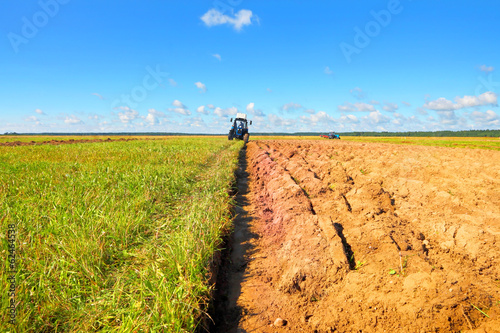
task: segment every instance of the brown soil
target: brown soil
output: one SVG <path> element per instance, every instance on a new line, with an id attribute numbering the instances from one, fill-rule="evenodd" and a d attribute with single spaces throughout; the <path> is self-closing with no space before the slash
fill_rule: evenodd
<path id="1" fill-rule="evenodd" d="M 0 143 L 0 146 L 21 146 L 42 145 L 55 145 L 70 144 L 83 143 L 106 142 L 123 141 L 127 141 L 138 140 L 136 139 L 131 139 L 127 138 L 127 139 L 122 138 L 113 140 L 110 138 L 105 139 L 86 139 L 76 140 L 72 139 L 66 140 L 56 140 L 44 141 L 34 142 L 36 141 L 25 142 L 17 141 Z"/>
<path id="2" fill-rule="evenodd" d="M 218 332 L 421 332 L 500 332 L 500 152 L 494 151 L 335 141 L 258 141 L 247 144 L 248 185 L 245 178 L 241 184 L 249 189 L 239 194 L 230 265 L 226 266 L 224 283 L 217 285 L 224 301 L 219 309 Z"/>

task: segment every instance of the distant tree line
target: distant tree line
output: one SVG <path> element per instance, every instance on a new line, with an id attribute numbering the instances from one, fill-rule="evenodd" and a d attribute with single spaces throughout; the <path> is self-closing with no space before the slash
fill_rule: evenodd
<path id="1" fill-rule="evenodd" d="M 402 132 L 356 132 L 342 133 L 342 135 L 347 136 L 373 136 L 378 137 L 382 136 L 389 137 L 500 137 L 500 130 L 464 130 L 462 131 L 436 131 L 432 132 L 428 131 Z"/>
<path id="2" fill-rule="evenodd" d="M 500 137 L 500 130 L 464 130 L 462 131 L 424 131 L 402 132 L 337 132 L 341 136 L 361 136 L 384 137 Z M 153 132 L 143 132 L 139 133 L 135 132 L 131 133 L 127 132 L 97 133 L 25 133 L 7 132 L 3 135 L 34 135 L 57 136 L 74 136 L 76 135 L 89 136 L 163 136 L 167 135 L 172 136 L 189 136 L 212 135 L 225 135 L 227 134 L 185 133 Z M 328 134 L 325 132 L 300 132 L 298 133 L 250 133 L 254 136 L 318 136 L 322 134 Z"/>
<path id="3" fill-rule="evenodd" d="M 402 132 L 335 132 L 341 136 L 361 136 L 384 137 L 500 137 L 500 130 L 464 130 L 462 131 L 424 131 Z M 252 135 L 257 136 L 318 136 L 322 134 L 327 134 L 327 132 L 302 132 L 298 133 L 252 133 Z"/>

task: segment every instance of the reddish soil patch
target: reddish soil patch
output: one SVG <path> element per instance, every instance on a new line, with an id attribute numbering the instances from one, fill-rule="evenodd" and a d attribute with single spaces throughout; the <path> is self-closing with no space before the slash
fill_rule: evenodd
<path id="1" fill-rule="evenodd" d="M 249 181 L 242 212 L 248 237 L 243 261 L 239 260 L 233 285 L 229 282 L 225 312 L 233 316 L 224 322 L 220 331 L 239 332 L 463 332 L 500 332 L 500 152 L 495 151 L 333 141 L 258 141 L 247 144 L 247 157 Z M 233 321 L 235 311 L 240 317 Z"/>
<path id="2" fill-rule="evenodd" d="M 113 140 L 110 138 L 105 139 L 86 139 L 76 140 L 72 139 L 66 140 L 56 140 L 44 141 L 34 142 L 36 141 L 25 142 L 17 141 L 0 143 L 0 146 L 21 146 L 42 145 L 57 145 L 68 144 L 85 143 L 104 142 L 127 141 L 132 141 L 138 139 L 132 139 L 128 138 L 126 139 L 122 138 Z"/>

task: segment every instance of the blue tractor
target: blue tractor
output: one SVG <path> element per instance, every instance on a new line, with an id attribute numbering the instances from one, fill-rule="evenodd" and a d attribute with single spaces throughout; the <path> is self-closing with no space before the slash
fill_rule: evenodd
<path id="1" fill-rule="evenodd" d="M 252 125 L 252 121 L 248 122 L 247 119 L 247 115 L 242 113 L 237 113 L 236 117 L 233 122 L 233 118 L 229 121 L 233 123 L 228 135 L 228 140 L 238 139 L 242 140 L 246 143 L 249 141 L 248 124 Z"/>
<path id="2" fill-rule="evenodd" d="M 328 136 L 329 139 L 340 139 L 340 136 L 334 132 L 330 132 Z"/>

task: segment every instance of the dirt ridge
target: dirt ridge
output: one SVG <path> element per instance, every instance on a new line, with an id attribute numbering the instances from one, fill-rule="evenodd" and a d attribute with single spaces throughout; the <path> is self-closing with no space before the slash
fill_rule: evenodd
<path id="1" fill-rule="evenodd" d="M 472 328 L 479 332 L 494 332 L 500 321 L 500 270 L 498 264 L 500 225 L 499 193 L 500 171 L 494 162 L 499 160 L 498 152 L 492 152 L 440 148 L 340 142 L 288 141 L 262 141 L 248 143 L 247 160 L 250 179 L 247 211 L 251 216 L 248 227 L 254 235 L 251 253 L 247 254 L 236 305 L 240 314 L 240 321 L 228 331 L 257 332 L 293 331 L 316 332 L 377 332 L 397 330 L 403 332 L 451 332 L 466 331 Z M 486 310 L 489 319 L 474 307 Z"/>

